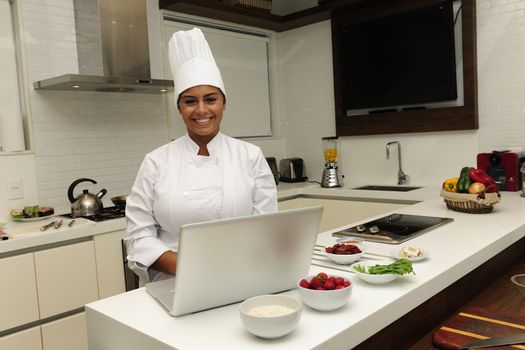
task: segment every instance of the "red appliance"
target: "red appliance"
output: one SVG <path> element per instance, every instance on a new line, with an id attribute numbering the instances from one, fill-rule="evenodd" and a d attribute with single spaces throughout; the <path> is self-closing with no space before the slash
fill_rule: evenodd
<path id="1" fill-rule="evenodd" d="M 522 175 L 520 171 L 521 166 L 525 160 L 525 154 L 508 151 L 494 151 L 490 153 L 481 153 L 477 155 L 477 167 L 486 171 L 495 181 L 500 191 L 517 191 L 522 189 Z"/>

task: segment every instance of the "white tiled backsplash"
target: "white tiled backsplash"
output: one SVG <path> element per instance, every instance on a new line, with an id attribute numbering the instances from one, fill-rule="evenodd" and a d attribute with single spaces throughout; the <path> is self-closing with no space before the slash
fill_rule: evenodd
<path id="1" fill-rule="evenodd" d="M 410 175 L 413 183 L 433 185 L 446 174 L 452 176 L 465 164 L 475 165 L 476 152 L 525 145 L 525 2 L 521 0 L 477 0 L 479 131 L 349 137 L 342 138 L 341 167 L 348 184 L 371 181 L 389 183 L 395 182 L 395 159 L 387 160 L 383 151 L 387 141 L 400 140 L 403 148 L 403 170 Z M 69 207 L 64 195 L 68 185 L 78 177 L 91 177 L 100 183 L 87 189 L 95 191 L 103 187 L 108 190 L 108 197 L 128 192 L 140 162 L 146 152 L 167 141 L 165 101 L 162 96 L 87 93 L 39 92 L 30 89 L 30 102 L 32 110 L 36 176 L 38 202 L 53 205 L 63 210 Z M 330 21 L 325 21 L 277 34 L 280 91 L 279 102 L 281 138 L 270 145 L 283 145 L 282 156 L 299 156 L 305 159 L 307 176 L 319 180 L 323 166 L 321 137 L 335 134 L 334 117 Z M 29 86 L 36 80 L 78 71 L 75 43 L 72 0 L 20 0 L 24 33 L 23 41 L 27 64 Z M 265 141 L 254 141 L 265 150 Z"/>
<path id="2" fill-rule="evenodd" d="M 286 154 L 291 157 L 302 157 L 305 161 L 307 175 L 312 179 L 320 180 L 324 159 L 322 153 L 321 137 L 335 135 L 333 80 L 331 45 L 331 35 L 330 20 L 281 33 L 277 37 L 277 45 L 280 61 L 280 71 L 282 75 L 282 93 L 280 97 L 284 112 L 282 116 L 286 147 Z"/>
<path id="3" fill-rule="evenodd" d="M 33 101 L 38 107 L 38 112 L 33 112 L 33 127 L 36 162 L 36 175 L 39 200 L 59 208 L 64 207 L 65 195 L 68 185 L 77 178 L 88 177 L 97 181 L 98 185 L 81 184 L 77 190 L 88 188 L 99 189 L 105 187 L 108 191 L 106 201 L 109 205 L 109 197 L 128 194 L 140 164 L 145 154 L 158 146 L 167 142 L 167 131 L 164 126 L 166 122 L 164 97 L 156 95 L 84 93 L 67 92 L 47 92 L 34 94 Z"/>
<path id="4" fill-rule="evenodd" d="M 32 111 L 33 145 L 35 156 L 37 195 L 40 205 L 52 205 L 59 211 L 69 211 L 69 202 L 65 196 L 69 184 L 78 178 L 86 177 L 96 180 L 98 184 L 85 183 L 78 186 L 77 193 L 85 187 L 94 192 L 106 187 L 108 193 L 104 199 L 105 205 L 111 205 L 110 197 L 128 194 L 140 164 L 145 154 L 168 141 L 166 118 L 165 96 L 159 95 L 129 94 L 119 93 L 82 93 L 58 91 L 35 91 L 31 88 L 29 96 Z M 56 0 L 43 2 L 36 0 L 21 1 L 21 12 L 24 36 L 23 41 L 26 54 L 29 87 L 34 81 L 62 74 L 78 72 L 73 0 Z"/>

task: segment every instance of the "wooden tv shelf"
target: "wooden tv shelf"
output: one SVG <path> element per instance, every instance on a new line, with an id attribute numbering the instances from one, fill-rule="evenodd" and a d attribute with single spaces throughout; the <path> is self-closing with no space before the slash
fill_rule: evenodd
<path id="1" fill-rule="evenodd" d="M 159 0 L 159 8 L 161 9 L 213 19 L 271 30 L 280 32 L 304 26 L 325 20 L 330 19 L 333 12 L 339 9 L 363 6 L 367 2 L 371 0 L 334 0 L 323 3 L 317 6 L 294 13 L 282 16 L 272 14 L 263 10 L 227 4 L 223 1 L 213 0 Z"/>

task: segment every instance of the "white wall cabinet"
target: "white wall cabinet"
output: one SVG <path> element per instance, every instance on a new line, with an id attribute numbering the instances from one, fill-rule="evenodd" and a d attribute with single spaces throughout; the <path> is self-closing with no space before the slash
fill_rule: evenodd
<path id="1" fill-rule="evenodd" d="M 0 41 L 3 43 L 0 47 L 0 73 L 2 77 L 0 81 L 0 106 L 1 112 L 20 113 L 20 105 L 18 79 L 17 72 L 18 72 L 17 65 L 15 39 L 15 35 L 13 31 L 12 6 L 9 1 L 0 1 Z"/>
<path id="2" fill-rule="evenodd" d="M 22 325 L 39 319 L 37 292 L 34 265 L 33 254 L 30 253 L 6 258 L 0 260 L 0 279 L 2 283 L 0 303 L 0 331 Z"/>
<path id="3" fill-rule="evenodd" d="M 98 300 L 98 289 L 94 245 L 93 241 L 89 241 L 35 252 L 35 263 L 38 291 L 40 313 L 40 317 L 44 318 L 82 307 L 87 303 Z"/>
<path id="4" fill-rule="evenodd" d="M 125 283 L 123 263 L 122 248 L 121 242 L 125 231 L 121 230 L 106 234 L 94 236 L 96 260 L 99 298 L 104 298 L 121 293 L 125 292 Z"/>
<path id="5" fill-rule="evenodd" d="M 86 318 L 84 312 L 47 323 L 41 326 L 43 350 L 88 350 Z"/>

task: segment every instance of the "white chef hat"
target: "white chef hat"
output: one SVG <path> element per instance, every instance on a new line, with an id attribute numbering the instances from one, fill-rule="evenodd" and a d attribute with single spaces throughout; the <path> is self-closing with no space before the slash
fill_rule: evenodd
<path id="1" fill-rule="evenodd" d="M 189 88 L 200 85 L 210 85 L 219 88 L 226 97 L 226 93 L 220 71 L 217 66 L 212 53 L 204 36 L 199 28 L 193 28 L 192 30 L 175 32 L 169 42 L 169 57 L 170 65 L 174 80 L 175 94 L 175 100 L 184 91 Z"/>

